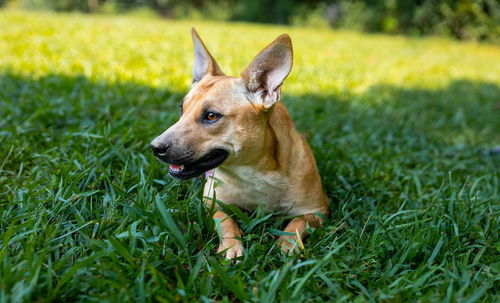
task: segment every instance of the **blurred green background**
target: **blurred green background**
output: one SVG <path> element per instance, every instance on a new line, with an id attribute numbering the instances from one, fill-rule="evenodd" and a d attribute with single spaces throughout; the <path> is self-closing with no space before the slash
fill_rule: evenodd
<path id="1" fill-rule="evenodd" d="M 252 0 L 83 0 L 0 0 L 0 5 L 30 9 L 40 9 L 60 11 L 79 11 L 89 13 L 104 13 L 108 14 L 123 13 L 178 19 L 210 19 L 224 21 L 238 21 L 301 25 L 352 29 L 373 32 L 380 32 L 394 34 L 427 35 L 443 35 L 465 40 L 491 41 L 496 43 L 500 41 L 500 3 L 495 0 L 424 0 L 408 1 L 386 0 Z"/>

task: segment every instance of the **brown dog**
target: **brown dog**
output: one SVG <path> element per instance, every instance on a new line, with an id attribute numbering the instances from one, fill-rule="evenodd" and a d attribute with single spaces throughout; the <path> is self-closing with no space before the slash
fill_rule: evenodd
<path id="1" fill-rule="evenodd" d="M 178 122 L 152 141 L 151 148 L 159 159 L 170 164 L 169 174 L 182 180 L 208 173 L 204 191 L 204 202 L 210 206 L 217 200 L 225 204 L 233 204 L 251 211 L 262 203 L 269 212 L 283 210 L 297 216 L 287 226 L 284 231 L 290 234 L 281 237 L 278 241 L 284 251 L 298 250 L 297 246 L 308 225 L 313 227 L 323 223 L 318 213 L 326 215 L 328 211 L 327 201 L 313 155 L 306 141 L 297 131 L 284 105 L 279 102 L 281 85 L 291 71 L 293 55 L 291 41 L 288 35 L 280 36 L 257 55 L 239 77 L 226 76 L 221 70 L 194 29 L 192 33 L 194 44 L 193 86 L 181 103 L 181 116 Z M 213 218 L 220 221 L 222 240 L 218 249 L 229 259 L 243 255 L 243 248 L 240 238 L 241 232 L 236 222 L 217 207 Z"/>

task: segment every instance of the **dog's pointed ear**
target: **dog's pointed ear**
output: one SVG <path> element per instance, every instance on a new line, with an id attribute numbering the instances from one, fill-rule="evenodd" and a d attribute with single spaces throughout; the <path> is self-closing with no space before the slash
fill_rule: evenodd
<path id="1" fill-rule="evenodd" d="M 255 93 L 260 100 L 258 101 L 266 110 L 273 106 L 280 98 L 280 89 L 283 82 L 290 72 L 292 67 L 293 55 L 291 40 L 287 33 L 280 36 L 276 39 L 259 53 L 242 73 L 241 76 L 246 87 L 251 93 Z"/>
<path id="2" fill-rule="evenodd" d="M 192 36 L 194 47 L 194 57 L 193 72 L 193 76 L 192 80 L 193 84 L 201 80 L 205 75 L 209 74 L 215 76 L 224 75 L 217 63 L 213 58 L 207 49 L 203 42 L 194 28 L 192 28 Z"/>

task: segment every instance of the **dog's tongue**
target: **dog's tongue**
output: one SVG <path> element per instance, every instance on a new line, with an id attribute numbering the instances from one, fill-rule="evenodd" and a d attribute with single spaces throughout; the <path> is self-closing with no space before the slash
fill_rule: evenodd
<path id="1" fill-rule="evenodd" d="M 170 169 L 174 170 L 178 171 L 176 170 L 181 170 L 182 166 L 181 168 L 181 165 L 178 165 L 170 164 Z"/>

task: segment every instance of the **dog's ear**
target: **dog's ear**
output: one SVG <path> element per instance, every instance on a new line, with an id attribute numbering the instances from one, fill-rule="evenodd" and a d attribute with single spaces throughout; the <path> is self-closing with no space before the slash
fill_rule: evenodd
<path id="1" fill-rule="evenodd" d="M 193 72 L 193 76 L 192 80 L 193 84 L 201 80 L 205 75 L 209 74 L 215 76 L 224 75 L 217 63 L 213 58 L 207 49 L 203 42 L 194 28 L 192 28 L 192 36 L 194 47 L 194 57 Z"/>
<path id="2" fill-rule="evenodd" d="M 260 52 L 243 72 L 241 76 L 248 91 L 257 94 L 260 103 L 266 110 L 273 106 L 280 98 L 280 89 L 283 82 L 290 72 L 292 67 L 293 55 L 291 40 L 289 36 L 285 34 L 280 36 Z"/>

